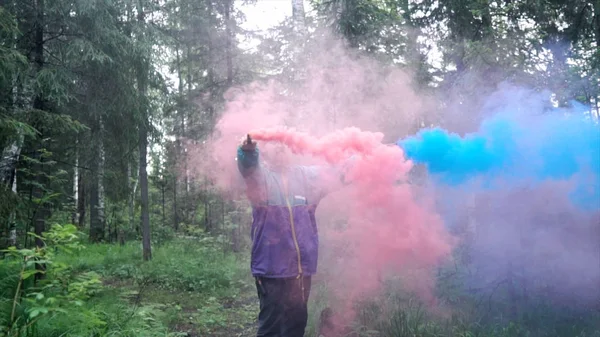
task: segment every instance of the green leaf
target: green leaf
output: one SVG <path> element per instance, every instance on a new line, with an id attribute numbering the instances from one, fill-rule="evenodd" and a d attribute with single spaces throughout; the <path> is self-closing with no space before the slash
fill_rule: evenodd
<path id="1" fill-rule="evenodd" d="M 22 280 L 25 280 L 36 274 L 41 273 L 41 271 L 37 270 L 27 270 L 22 272 L 21 277 Z"/>

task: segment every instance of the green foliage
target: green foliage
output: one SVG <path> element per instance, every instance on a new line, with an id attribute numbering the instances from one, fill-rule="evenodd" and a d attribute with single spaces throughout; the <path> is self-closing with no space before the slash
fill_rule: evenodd
<path id="1" fill-rule="evenodd" d="M 345 336 L 360 337 L 384 336 L 411 337 L 415 336 L 428 337 L 504 337 L 525 336 L 548 337 L 555 336 L 596 337 L 600 336 L 599 322 L 600 315 L 592 312 L 583 313 L 571 313 L 567 309 L 550 307 L 523 308 L 526 314 L 516 320 L 500 321 L 501 312 L 494 312 L 494 320 L 486 319 L 488 309 L 486 304 L 482 305 L 476 298 L 472 298 L 466 305 L 442 307 L 441 311 L 427 306 L 415 295 L 402 290 L 402 286 L 394 282 L 384 288 L 383 293 L 375 297 L 359 301 L 354 305 L 355 320 L 345 327 L 339 327 Z M 307 330 L 307 336 L 318 337 L 316 327 L 319 322 L 319 312 L 324 308 L 322 303 L 327 303 L 328 290 L 319 284 L 313 289 L 310 324 Z"/>
<path id="2" fill-rule="evenodd" d="M 15 267 L 19 269 L 16 278 L 7 276 L 2 282 L 9 289 L 13 290 L 12 304 L 8 306 L 8 298 L 3 298 L 3 309 L 0 313 L 1 320 L 0 333 L 6 336 L 21 336 L 36 335 L 39 321 L 58 315 L 67 315 L 74 309 L 82 306 L 84 301 L 96 294 L 101 289 L 98 275 L 94 273 L 73 274 L 67 265 L 55 263 L 55 259 L 58 254 L 72 254 L 82 248 L 78 241 L 77 229 L 71 225 L 64 226 L 56 225 L 44 236 L 37 239 L 45 241 L 45 246 L 32 249 L 18 249 L 12 246 L 5 250 L 8 268 Z M 78 314 L 85 315 L 88 319 L 95 315 L 85 310 L 78 310 Z"/>
<path id="3" fill-rule="evenodd" d="M 399 4 L 394 1 L 368 0 L 336 0 L 332 1 L 312 1 L 316 8 L 326 19 L 326 25 L 332 28 L 348 40 L 349 44 L 354 47 L 361 47 L 372 52 L 377 50 L 383 45 L 388 45 L 399 37 L 398 30 L 399 26 L 403 21 L 399 9 Z"/>
<path id="4" fill-rule="evenodd" d="M 77 271 L 92 270 L 107 278 L 116 278 L 141 283 L 146 283 L 160 289 L 190 291 L 203 293 L 220 291 L 220 289 L 229 289 L 234 283 L 234 278 L 240 271 L 240 267 L 236 261 L 236 257 L 229 254 L 224 255 L 219 244 L 214 238 L 206 236 L 201 238 L 186 240 L 176 240 L 165 243 L 155 251 L 152 261 L 141 263 L 139 244 L 130 243 L 124 246 L 102 245 L 89 246 L 84 255 L 63 256 L 61 261 Z"/>
<path id="5" fill-rule="evenodd" d="M 14 81 L 16 76 L 27 67 L 27 57 L 18 50 L 15 50 L 10 43 L 2 43 L 0 46 L 0 87 L 4 88 L 4 86 L 12 84 L 11 82 Z M 13 41 L 20 33 L 14 16 L 3 7 L 0 7 L 0 41 Z"/>
<path id="6" fill-rule="evenodd" d="M 11 256 L 0 265 L 0 310 L 3 326 L 8 326 L 16 287 L 22 278 L 23 290 L 22 301 L 18 303 L 15 316 L 29 323 L 34 322 L 27 331 L 21 330 L 23 336 L 56 336 L 183 336 L 187 333 L 191 334 L 219 336 L 253 335 L 258 307 L 255 290 L 247 269 L 247 255 L 239 256 L 223 252 L 221 242 L 209 236 L 169 241 L 154 251 L 154 260 L 142 263 L 139 244 L 128 243 L 124 246 L 106 244 L 82 245 L 80 235 L 73 226 L 55 226 L 44 238 L 47 243 L 42 262 L 46 263 L 45 279 L 34 285 L 35 263 L 25 266 L 25 272 L 21 272 L 20 257 L 35 254 L 36 250 L 9 250 Z M 514 321 L 500 320 L 502 307 L 494 305 L 499 311 L 490 315 L 487 311 L 488 304 L 456 287 L 460 282 L 461 274 L 449 270 L 439 273 L 438 285 L 439 299 L 447 304 L 441 314 L 426 305 L 411 293 L 405 291 L 397 279 L 391 279 L 385 283 L 381 294 L 355 303 L 356 320 L 347 327 L 346 336 L 421 336 L 425 337 L 452 336 L 470 337 L 553 336 L 598 337 L 600 333 L 596 326 L 600 318 L 546 306 L 523 308 L 523 315 Z M 331 304 L 330 292 L 322 281 L 316 281 L 314 285 L 309 306 L 311 323 L 306 336 L 316 336 L 315 325 L 321 310 Z"/>
<path id="7" fill-rule="evenodd" d="M 313 65 L 310 50 L 295 60 L 295 47 L 310 46 L 322 25 L 335 29 L 353 47 L 389 65 L 399 65 L 416 71 L 416 86 L 446 104 L 463 95 L 470 98 L 473 116 L 479 98 L 502 81 L 523 82 L 536 88 L 551 88 L 561 104 L 572 98 L 597 105 L 599 95 L 600 35 L 597 3 L 583 1 L 531 0 L 496 2 L 481 0 L 418 1 L 362 0 L 313 0 L 318 18 L 307 20 L 309 40 L 299 44 L 288 22 L 266 37 L 242 30 L 243 14 L 231 0 L 108 1 L 64 0 L 33 2 L 11 0 L 0 7 L 0 151 L 16 147 L 20 155 L 16 166 L 0 157 L 0 168 L 10 174 L 0 177 L 5 184 L 16 171 L 17 193 L 0 183 L 0 232 L 5 233 L 8 221 L 16 223 L 19 247 L 6 248 L 0 268 L 0 324 L 4 335 L 43 336 L 166 336 L 185 329 L 192 335 L 251 335 L 257 307 L 253 288 L 247 277 L 248 236 L 244 227 L 250 216 L 247 208 L 223 200 L 210 180 L 196 176 L 186 158 L 191 149 L 181 139 L 202 142 L 209 137 L 224 105 L 223 93 L 233 86 L 276 75 L 294 81 L 299 59 Z M 461 273 L 442 272 L 439 295 L 456 313 L 450 318 L 433 316 L 419 303 L 397 289 L 369 303 L 358 303 L 358 319 L 350 329 L 355 335 L 426 336 L 594 336 L 587 327 L 594 324 L 593 318 L 544 305 L 523 308 L 526 313 L 511 322 L 506 316 L 506 297 L 489 304 L 495 311 L 483 310 L 462 287 Z M 128 242 L 124 245 L 83 245 L 77 227 L 56 225 L 41 236 L 47 246 L 32 249 L 34 236 L 27 234 L 35 223 L 76 222 L 75 183 L 88 220 L 93 193 L 95 210 L 104 207 L 94 223 L 104 225 L 101 237 L 139 239 L 139 132 L 141 126 L 148 127 L 151 152 L 149 212 L 155 259 L 143 264 L 139 243 Z M 239 39 L 259 39 L 259 50 L 242 50 Z M 326 296 L 312 296 L 314 308 L 320 309 L 328 305 Z M 177 83 L 167 81 L 166 67 Z M 242 260 L 230 251 L 246 252 Z M 145 18 L 139 17 L 138 6 L 144 8 Z M 430 57 L 434 48 L 442 57 Z"/>
<path id="8" fill-rule="evenodd" d="M 42 249 L 17 249 L 13 247 L 6 250 L 7 255 L 0 267 L 0 335 L 5 336 L 116 336 L 179 336 L 176 326 L 182 315 L 192 316 L 195 323 L 202 332 L 230 325 L 228 313 L 221 305 L 223 298 L 235 299 L 242 289 L 250 289 L 242 275 L 246 275 L 245 268 L 234 255 L 222 253 L 218 244 L 208 237 L 202 239 L 172 241 L 155 250 L 155 259 L 146 263 L 141 262 L 139 245 L 129 244 L 122 246 L 103 244 L 86 246 L 81 243 L 81 235 L 73 225 L 56 225 L 42 237 L 46 244 Z M 250 319 L 255 314 L 253 305 L 244 307 L 252 313 L 245 318 Z M 44 274 L 44 278 L 33 283 L 36 274 Z M 34 266 L 43 264 L 47 268 L 41 271 Z M 196 307 L 193 313 L 189 312 L 191 305 Z"/>

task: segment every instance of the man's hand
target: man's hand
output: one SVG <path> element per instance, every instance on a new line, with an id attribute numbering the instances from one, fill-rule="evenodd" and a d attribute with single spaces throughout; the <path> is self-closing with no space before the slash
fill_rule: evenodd
<path id="1" fill-rule="evenodd" d="M 257 143 L 251 139 L 251 137 L 248 133 L 247 136 L 242 140 L 241 145 L 241 149 L 245 151 L 254 151 L 256 148 Z"/>

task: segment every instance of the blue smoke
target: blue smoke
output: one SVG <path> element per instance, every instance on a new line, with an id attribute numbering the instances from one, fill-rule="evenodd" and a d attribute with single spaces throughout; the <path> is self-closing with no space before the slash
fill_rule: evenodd
<path id="1" fill-rule="evenodd" d="M 416 134 L 398 141 L 397 145 L 403 148 L 407 157 L 427 168 L 428 178 L 435 189 L 436 209 L 442 217 L 448 230 L 466 239 L 464 248 L 469 260 L 464 262 L 468 267 L 463 275 L 465 289 L 478 288 L 491 299 L 498 287 L 489 286 L 517 272 L 515 286 L 525 285 L 531 297 L 565 306 L 581 307 L 596 302 L 600 296 L 597 285 L 599 281 L 597 234 L 600 212 L 600 125 L 590 117 L 590 108 L 573 101 L 569 108 L 553 108 L 547 95 L 521 89 L 503 88 L 488 99 L 481 110 L 483 121 L 475 132 L 460 135 L 441 128 L 424 129 Z M 550 294 L 543 288 L 550 284 L 557 292 Z M 550 182 L 565 182 L 565 184 L 547 184 Z"/>
<path id="2" fill-rule="evenodd" d="M 429 173 L 436 182 L 459 188 L 476 181 L 485 189 L 509 188 L 519 186 L 534 186 L 548 180 L 565 180 L 574 181 L 575 186 L 569 197 L 575 204 L 588 210 L 600 210 L 600 127 L 585 114 L 590 109 L 574 101 L 569 109 L 548 109 L 540 99 L 519 101 L 519 97 L 514 98 L 492 110 L 493 115 L 485 120 L 478 131 L 461 136 L 440 128 L 425 129 L 410 137 L 399 140 L 396 144 L 404 149 L 407 157 L 416 163 L 426 165 Z M 498 102 L 498 96 L 494 102 Z"/>

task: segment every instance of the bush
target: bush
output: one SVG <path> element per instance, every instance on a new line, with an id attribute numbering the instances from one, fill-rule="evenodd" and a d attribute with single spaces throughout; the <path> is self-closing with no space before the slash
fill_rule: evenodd
<path id="1" fill-rule="evenodd" d="M 86 247 L 80 244 L 80 235 L 74 226 L 60 226 L 56 225 L 44 235 L 45 247 L 33 249 L 17 249 L 13 247 L 5 251 L 7 255 L 0 265 L 0 336 L 44 337 L 65 336 L 174 336 L 160 319 L 164 312 L 154 307 L 141 306 L 136 302 L 133 306 L 126 296 L 118 296 L 121 289 L 114 289 L 103 286 L 101 278 L 120 276 L 133 279 L 156 274 L 155 269 L 165 274 L 168 270 L 154 267 L 150 264 L 141 263 L 140 249 L 135 244 L 122 247 L 106 245 L 93 245 Z M 164 266 L 164 262 L 159 259 L 155 266 Z M 34 282 L 38 275 L 45 276 Z M 45 269 L 35 268 L 43 265 Z"/>
<path id="2" fill-rule="evenodd" d="M 202 292 L 212 292 L 231 291 L 231 287 L 235 278 L 242 273 L 248 272 L 241 268 L 236 256 L 229 253 L 225 254 L 221 251 L 218 243 L 210 237 L 195 239 L 185 239 L 170 241 L 153 250 L 153 259 L 145 263 L 142 260 L 140 243 L 129 243 L 124 246 L 104 244 L 90 245 L 82 254 L 61 256 L 60 261 L 78 271 L 95 271 L 107 279 L 111 278 L 125 280 L 150 283 L 161 289 Z"/>

